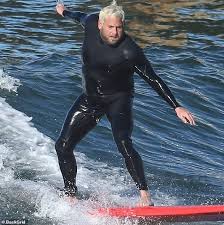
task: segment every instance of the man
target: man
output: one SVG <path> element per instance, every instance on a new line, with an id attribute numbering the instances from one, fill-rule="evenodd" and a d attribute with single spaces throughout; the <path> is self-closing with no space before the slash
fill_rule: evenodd
<path id="1" fill-rule="evenodd" d="M 135 72 L 151 86 L 174 109 L 177 115 L 184 123 L 195 124 L 193 117 L 190 112 L 185 109 L 178 104 L 168 87 L 156 74 L 140 48 L 124 31 L 124 12 L 121 7 L 116 4 L 114 0 L 112 4 L 102 9 L 99 14 L 88 15 L 81 12 L 70 12 L 61 4 L 56 5 L 56 10 L 61 16 L 71 18 L 82 25 L 85 31 L 85 35 L 82 50 L 83 65 L 82 69 L 83 75 L 83 91 L 69 111 L 60 135 L 55 145 L 65 186 L 64 191 L 67 196 L 74 197 L 77 191 L 76 182 L 76 176 L 77 168 L 73 150 L 75 146 L 97 123 L 103 115 L 106 115 L 111 125 L 114 139 L 117 145 L 119 151 L 125 159 L 126 166 L 140 193 L 140 201 L 139 206 L 153 205 L 145 178 L 142 161 L 140 156 L 133 146 L 131 136 L 133 124 L 132 117 L 132 107 L 134 87 L 133 75 Z"/>

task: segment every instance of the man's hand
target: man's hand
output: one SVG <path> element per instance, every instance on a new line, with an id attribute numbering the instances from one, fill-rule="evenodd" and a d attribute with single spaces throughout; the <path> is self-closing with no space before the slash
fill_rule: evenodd
<path id="1" fill-rule="evenodd" d="M 59 3 L 56 5 L 56 10 L 59 15 L 63 16 L 63 11 L 66 9 L 64 5 Z"/>
<path id="2" fill-rule="evenodd" d="M 175 110 L 175 111 L 177 115 L 184 123 L 188 123 L 192 125 L 195 125 L 195 122 L 192 114 L 186 109 L 182 107 L 177 107 Z"/>

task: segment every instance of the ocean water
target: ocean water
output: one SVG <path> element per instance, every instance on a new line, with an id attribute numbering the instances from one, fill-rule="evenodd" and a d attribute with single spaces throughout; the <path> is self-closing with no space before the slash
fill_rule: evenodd
<path id="1" fill-rule="evenodd" d="M 114 144 L 109 123 L 104 117 L 95 129 L 86 136 L 75 149 L 78 165 L 77 185 L 81 193 L 89 195 L 88 199 L 81 200 L 74 207 L 59 197 L 56 188 L 64 186 L 62 180 L 54 148 L 54 143 L 58 136 L 67 112 L 74 101 L 82 92 L 81 81 L 81 50 L 83 35 L 83 29 L 71 20 L 67 20 L 55 14 L 55 1 L 1 0 L 0 16 L 0 129 L 0 221 L 11 220 L 26 221 L 27 224 L 44 225 L 76 225 L 123 224 L 127 225 L 144 224 L 139 220 L 92 217 L 89 213 L 102 206 L 134 206 L 138 201 L 138 193 Z M 168 85 L 179 102 L 194 114 L 197 126 L 191 126 L 184 124 L 177 118 L 173 110 L 139 77 L 135 75 L 134 122 L 133 141 L 134 145 L 143 158 L 147 180 L 149 184 L 153 200 L 156 205 L 191 205 L 224 204 L 224 111 L 223 107 L 224 73 L 224 5 L 222 0 L 180 1 L 154 1 L 118 1 L 126 12 L 126 30 L 142 48 L 158 74 Z M 92 13 L 107 5 L 110 1 L 95 0 L 91 1 L 67 1 L 63 2 L 69 9 Z M 198 223 L 215 225 L 224 223 L 211 221 Z M 174 223 L 179 224 L 195 224 L 193 223 Z M 145 224 L 156 224 L 148 221 Z"/>

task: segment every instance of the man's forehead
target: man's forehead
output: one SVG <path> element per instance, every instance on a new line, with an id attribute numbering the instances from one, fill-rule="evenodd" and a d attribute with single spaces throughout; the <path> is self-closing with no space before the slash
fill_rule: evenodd
<path id="1" fill-rule="evenodd" d="M 109 15 L 107 17 L 106 15 L 104 22 L 109 23 L 114 22 L 119 23 L 123 23 L 122 18 L 118 17 L 120 16 Z"/>

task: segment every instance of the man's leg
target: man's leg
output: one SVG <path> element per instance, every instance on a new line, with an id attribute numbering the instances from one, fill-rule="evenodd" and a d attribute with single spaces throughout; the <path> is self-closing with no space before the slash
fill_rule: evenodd
<path id="1" fill-rule="evenodd" d="M 63 177 L 65 188 L 66 194 L 70 196 L 74 196 L 77 190 L 76 183 L 77 166 L 75 157 L 73 153 L 73 150 L 76 144 L 93 128 L 94 128 L 100 118 L 103 114 L 99 106 L 88 99 L 87 95 L 81 95 L 75 102 L 68 113 L 63 126 L 60 136 L 56 142 L 55 147 L 57 153 L 60 169 Z"/>
<path id="2" fill-rule="evenodd" d="M 131 135 L 133 127 L 132 111 L 132 107 L 133 97 L 123 94 L 118 97 L 111 103 L 109 108 L 107 112 L 107 116 L 111 124 L 113 135 L 119 151 L 123 156 L 125 160 L 126 166 L 129 172 L 137 187 L 140 191 L 140 195 L 141 199 L 139 205 L 141 206 L 150 205 L 151 203 L 150 194 L 149 196 L 148 188 L 145 177 L 144 172 L 142 160 L 140 156 L 137 151 L 133 147 L 132 141 L 131 139 Z"/>

